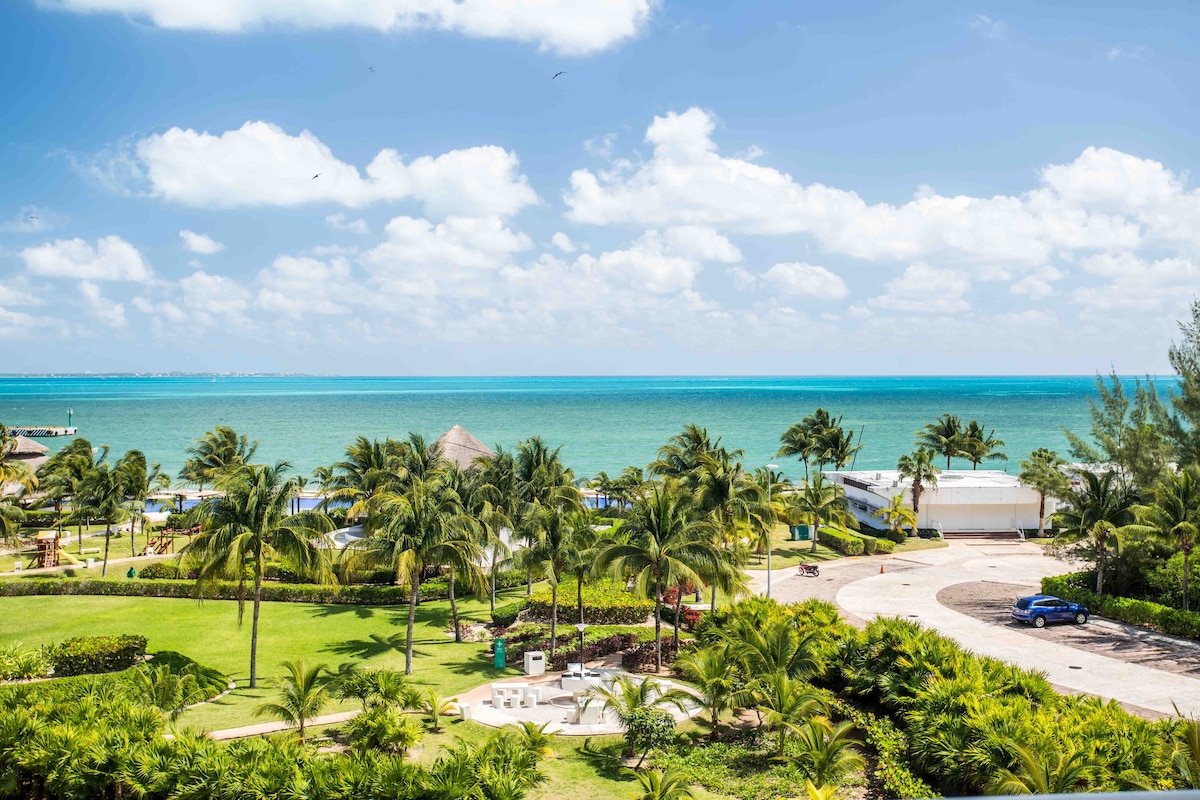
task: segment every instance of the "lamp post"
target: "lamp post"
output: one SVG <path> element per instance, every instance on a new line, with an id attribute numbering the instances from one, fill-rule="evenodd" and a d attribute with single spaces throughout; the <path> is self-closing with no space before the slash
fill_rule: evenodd
<path id="1" fill-rule="evenodd" d="M 579 648 L 580 667 L 581 673 L 580 678 L 587 672 L 586 671 L 583 665 L 584 659 L 583 650 L 584 652 L 584 632 L 589 626 L 585 623 L 577 623 L 573 626 L 579 631 L 579 639 L 580 643 Z"/>
<path id="2" fill-rule="evenodd" d="M 772 536 L 773 520 L 773 511 L 771 507 L 771 500 L 773 477 L 772 471 L 778 469 L 778 465 L 773 464 L 769 464 L 765 466 L 768 470 L 767 477 L 767 514 L 768 518 L 767 525 L 767 589 L 766 594 L 768 599 L 771 599 L 772 589 L 771 558 L 773 546 Z"/>

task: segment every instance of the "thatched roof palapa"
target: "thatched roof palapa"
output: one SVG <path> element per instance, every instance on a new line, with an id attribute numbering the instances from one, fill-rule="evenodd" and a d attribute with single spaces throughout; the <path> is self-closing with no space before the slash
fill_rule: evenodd
<path id="1" fill-rule="evenodd" d="M 455 425 L 436 440 L 431 447 L 439 449 L 443 457 L 464 471 L 475 466 L 476 458 L 493 458 L 496 454 L 481 441 L 461 426 Z"/>
<path id="2" fill-rule="evenodd" d="M 16 443 L 14 449 L 10 451 L 9 458 L 26 459 L 36 458 L 45 454 L 50 451 L 48 447 L 25 436 L 19 436 L 15 437 Z"/>

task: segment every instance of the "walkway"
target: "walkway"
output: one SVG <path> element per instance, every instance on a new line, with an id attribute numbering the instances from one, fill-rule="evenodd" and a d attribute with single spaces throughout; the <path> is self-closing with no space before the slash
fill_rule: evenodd
<path id="1" fill-rule="evenodd" d="M 1120 659 L 1049 628 L 1035 633 L 1009 623 L 1001 613 L 983 620 L 940 603 L 938 594 L 958 584 L 990 583 L 1005 584 L 1004 598 L 997 598 L 1005 613 L 1013 598 L 1038 591 L 1042 577 L 1070 572 L 1071 565 L 1044 555 L 1039 546 L 1023 542 L 952 542 L 948 548 L 913 552 L 886 558 L 848 559 L 821 564 L 821 578 L 803 578 L 793 574 L 773 577 L 775 598 L 785 602 L 811 597 L 831 598 L 854 622 L 882 616 L 910 617 L 950 637 L 975 652 L 1044 673 L 1053 684 L 1067 691 L 1098 695 L 1157 715 L 1174 716 L 1176 705 L 1183 714 L 1200 716 L 1200 680 L 1171 663 L 1171 669 L 1158 668 L 1153 658 L 1139 660 L 1134 653 L 1144 645 L 1133 630 L 1101 620 L 1089 624 L 1103 626 L 1108 636 L 1120 638 Z M 1156 635 L 1155 646 L 1174 640 L 1183 651 L 1195 644 Z"/>

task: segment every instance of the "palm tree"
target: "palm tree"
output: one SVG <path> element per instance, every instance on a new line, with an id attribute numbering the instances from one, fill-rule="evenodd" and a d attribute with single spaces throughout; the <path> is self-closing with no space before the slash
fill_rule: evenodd
<path id="1" fill-rule="evenodd" d="M 506 725 L 503 730 L 508 731 L 513 738 L 520 743 L 521 747 L 541 758 L 553 759 L 557 758 L 557 754 L 553 747 L 559 734 L 545 730 L 552 723 L 547 722 L 539 724 L 530 720 Z"/>
<path id="2" fill-rule="evenodd" d="M 588 703 L 597 700 L 601 702 L 603 711 L 610 712 L 617 718 L 618 724 L 622 729 L 627 728 L 634 712 L 646 709 L 664 709 L 668 706 L 680 708 L 680 699 L 678 693 L 661 691 L 661 683 L 652 676 L 640 680 L 629 675 L 620 675 L 609 685 L 600 684 L 589 689 L 587 693 Z"/>
<path id="3" fill-rule="evenodd" d="M 919 523 L 916 512 L 912 509 L 903 506 L 904 498 L 899 494 L 892 497 L 887 507 L 881 508 L 872 512 L 872 516 L 883 519 L 888 526 L 889 530 L 897 534 L 900 542 L 904 540 L 903 532 L 906 525 L 916 536 Z"/>
<path id="4" fill-rule="evenodd" d="M 977 420 L 971 419 L 962 434 L 962 455 L 971 462 L 975 471 L 983 460 L 1000 460 L 1007 461 L 1007 456 L 999 449 L 1005 445 L 1004 441 L 996 437 L 994 429 L 986 432 Z"/>
<path id="5" fill-rule="evenodd" d="M 395 574 L 397 583 L 410 586 L 406 648 L 405 673 L 412 674 L 413 658 L 413 635 L 422 574 L 429 568 L 451 564 L 473 575 L 482 556 L 482 550 L 469 534 L 472 522 L 462 511 L 460 497 L 446 485 L 444 474 L 434 471 L 422 477 L 413 475 L 400 492 L 390 491 L 380 497 L 373 517 L 372 534 L 348 547 L 345 553 L 352 571 L 360 565 L 389 568 Z"/>
<path id="6" fill-rule="evenodd" d="M 819 787 L 836 781 L 846 773 L 863 767 L 866 763 L 862 756 L 853 748 L 862 744 L 850 736 L 853 729 L 852 723 L 846 722 L 834 723 L 822 716 L 817 716 L 794 728 L 797 734 L 798 750 L 796 761 L 811 777 L 812 782 Z"/>
<path id="7" fill-rule="evenodd" d="M 1152 504 L 1133 506 L 1132 510 L 1138 523 L 1127 528 L 1130 532 L 1149 534 L 1170 544 L 1183 554 L 1183 611 L 1189 611 L 1189 567 L 1191 555 L 1200 539 L 1200 468 L 1191 465 L 1177 473 L 1167 473 L 1151 491 Z"/>
<path id="8" fill-rule="evenodd" d="M 195 484 L 202 491 L 205 484 L 214 484 L 219 476 L 224 472 L 243 465 L 249 464 L 259 445 L 259 441 L 252 442 L 244 435 L 239 436 L 230 426 L 218 426 L 206 433 L 185 451 L 188 455 L 178 477 L 188 483 Z"/>
<path id="9" fill-rule="evenodd" d="M 856 435 L 854 431 L 846 431 L 839 424 L 826 430 L 818 439 L 818 446 L 822 463 L 832 464 L 836 472 L 849 464 L 863 447 L 862 439 L 855 445 Z"/>
<path id="10" fill-rule="evenodd" d="M 434 687 L 427 687 L 424 699 L 421 704 L 421 708 L 425 711 L 429 718 L 430 728 L 433 733 L 438 733 L 441 729 L 441 719 L 453 711 L 457 703 L 457 698 L 444 698 L 438 695 Z"/>
<path id="11" fill-rule="evenodd" d="M 1038 538 L 1043 538 L 1045 527 L 1045 505 L 1047 496 L 1059 497 L 1063 495 L 1070 489 L 1070 484 L 1066 476 L 1059 468 L 1067 463 L 1054 451 L 1044 448 L 1038 448 L 1031 453 L 1029 459 L 1020 461 L 1021 470 L 1019 480 L 1035 489 L 1039 494 Z"/>
<path id="12" fill-rule="evenodd" d="M 909 455 L 902 455 L 898 461 L 897 469 L 901 478 L 910 480 L 913 511 L 919 517 L 919 506 L 920 498 L 926 487 L 935 488 L 937 484 L 937 476 L 941 471 L 933 462 L 934 451 L 921 447 Z"/>
<path id="13" fill-rule="evenodd" d="M 271 556 L 320 581 L 330 579 L 324 548 L 316 542 L 334 528 L 328 518 L 320 512 L 305 512 L 288 516 L 287 511 L 297 490 L 296 481 L 284 478 L 291 465 L 280 461 L 275 466 L 245 465 L 218 475 L 217 484 L 224 495 L 203 500 L 194 510 L 201 523 L 201 533 L 184 548 L 183 557 L 198 564 L 197 592 L 202 594 L 206 587 L 218 581 L 231 578 L 237 581 L 238 623 L 242 623 L 245 602 L 247 571 L 253 581 L 252 600 L 252 618 L 249 686 L 257 686 L 257 654 L 263 573 L 267 558 Z"/>
<path id="14" fill-rule="evenodd" d="M 127 488 L 127 472 L 122 467 L 120 461 L 115 467 L 105 462 L 97 464 L 84 476 L 77 494 L 73 499 L 73 514 L 78 519 L 82 517 L 105 522 L 105 541 L 103 554 L 102 577 L 106 577 L 112 530 L 112 525 L 121 523 L 127 518 L 128 514 L 123 505 Z"/>
<path id="15" fill-rule="evenodd" d="M 40 486 L 46 498 L 52 500 L 59 515 L 59 529 L 61 534 L 63 502 L 69 498 L 73 507 L 76 499 L 82 492 L 84 481 L 90 475 L 97 463 L 106 462 L 108 455 L 107 445 L 95 450 L 87 439 L 79 438 L 73 440 L 52 456 L 38 471 Z M 86 521 L 84 514 L 79 514 L 72 508 L 72 519 L 77 524 L 78 544 L 82 549 L 82 529 Z"/>
<path id="16" fill-rule="evenodd" d="M 679 770 L 662 770 L 656 769 L 645 772 L 633 772 L 639 784 L 637 793 L 632 796 L 636 800 L 697 800 L 691 789 L 691 784 L 686 773 Z"/>
<path id="17" fill-rule="evenodd" d="M 27 465 L 18 460 L 11 457 L 18 445 L 17 437 L 10 434 L 8 428 L 0 422 L 0 487 L 7 483 L 18 483 L 27 490 L 36 487 L 38 482 L 36 477 L 29 469 Z"/>
<path id="18" fill-rule="evenodd" d="M 732 563 L 740 562 L 740 531 L 750 532 L 755 528 L 770 530 L 770 510 L 767 506 L 763 488 L 746 474 L 737 460 L 742 451 L 729 451 L 719 446 L 712 451 L 695 455 L 693 472 L 684 484 L 694 486 L 701 511 L 712 517 L 724 561 Z M 715 608 L 719 587 L 719 582 L 710 582 L 712 607 Z"/>
<path id="19" fill-rule="evenodd" d="M 144 454 L 137 450 L 131 450 L 126 453 L 118 464 L 118 468 L 124 473 L 125 491 L 124 501 L 126 510 L 130 518 L 131 558 L 137 555 L 135 541 L 137 528 L 136 523 L 141 520 L 144 533 L 146 520 L 144 513 L 147 498 L 154 491 L 168 488 L 170 483 L 168 476 L 162 473 L 160 464 L 156 463 L 148 465 Z"/>
<path id="20" fill-rule="evenodd" d="M 348 504 L 347 521 L 365 518 L 369 512 L 375 498 L 392 487 L 396 480 L 396 443 L 390 440 L 382 443 L 361 436 L 345 449 L 346 458 L 321 473 L 321 489 L 323 496 L 319 507 L 326 512 L 331 504 Z"/>
<path id="21" fill-rule="evenodd" d="M 1099 475 L 1088 470 L 1079 474 L 1083 482 L 1081 488 L 1063 495 L 1065 506 L 1056 513 L 1055 518 L 1061 529 L 1058 537 L 1062 542 L 1087 541 L 1095 548 L 1097 563 L 1096 594 L 1103 595 L 1103 582 L 1109 542 L 1119 530 L 1136 523 L 1134 508 L 1136 498 L 1131 489 L 1125 486 L 1113 470 Z"/>
<path id="22" fill-rule="evenodd" d="M 1086 790 L 1097 767 L 1090 760 L 1086 752 L 1065 744 L 1063 749 L 1055 748 L 1053 753 L 1047 754 L 1011 741 L 1009 745 L 1016 760 L 1015 771 L 1010 769 L 1001 770 L 992 781 L 991 794 L 1068 794 Z"/>
<path id="23" fill-rule="evenodd" d="M 735 669 L 736 663 L 732 657 L 730 647 L 722 643 L 690 651 L 676 660 L 674 667 L 700 692 L 698 698 L 688 692 L 678 695 L 681 702 L 698 702 L 704 712 L 709 715 L 710 739 L 714 740 L 718 738 L 721 717 L 727 712 L 740 707 L 751 699 L 751 694 L 743 684 L 742 678 Z"/>
<path id="24" fill-rule="evenodd" d="M 662 594 L 665 587 L 689 581 L 700 581 L 700 572 L 722 559 L 719 551 L 713 544 L 713 525 L 700 516 L 695 497 L 675 481 L 654 483 L 643 495 L 636 498 L 625 526 L 630 536 L 628 542 L 610 545 L 597 555 L 597 571 L 609 570 L 623 577 L 635 577 L 637 593 L 655 601 L 655 669 L 661 671 L 661 634 Z"/>
<path id="25" fill-rule="evenodd" d="M 802 422 L 790 425 L 780 437 L 781 445 L 774 457 L 798 457 L 804 466 L 805 480 L 809 478 L 809 461 L 813 453 L 816 443 L 816 438 L 812 429 Z"/>
<path id="26" fill-rule="evenodd" d="M 157 667 L 146 665 L 132 673 L 131 688 L 132 695 L 144 703 L 155 707 L 165 714 L 169 720 L 174 721 L 189 705 L 205 700 L 204 693 L 199 687 L 194 670 L 191 665 L 178 672 L 173 672 L 169 665 L 165 664 Z"/>
<path id="27" fill-rule="evenodd" d="M 682 432 L 671 437 L 665 445 L 659 449 L 657 458 L 648 467 L 650 472 L 656 475 L 686 483 L 692 480 L 696 474 L 699 460 L 703 455 L 710 455 L 720 449 L 720 438 L 713 442 L 706 429 L 693 423 L 688 423 Z M 741 450 L 726 452 L 731 459 L 740 458 L 743 454 Z"/>
<path id="28" fill-rule="evenodd" d="M 776 670 L 755 681 L 753 694 L 757 702 L 756 707 L 767 729 L 778 731 L 778 736 L 775 755 L 781 758 L 784 754 L 787 735 L 804 721 L 823 709 L 823 704 L 806 681 L 790 677 L 785 670 Z"/>
<path id="29" fill-rule="evenodd" d="M 964 454 L 965 442 L 964 433 L 961 422 L 958 416 L 945 413 L 935 422 L 927 424 L 922 432 L 918 430 L 916 443 L 919 449 L 927 449 L 946 458 L 946 469 L 950 470 L 950 459 Z"/>
<path id="30" fill-rule="evenodd" d="M 787 496 L 785 502 L 789 521 L 796 523 L 805 523 L 810 525 L 813 533 L 812 538 L 811 552 L 816 552 L 818 543 L 818 531 L 822 525 L 829 523 L 841 528 L 856 527 L 856 523 L 852 515 L 847 512 L 844 488 L 826 478 L 822 472 L 815 472 L 810 480 L 801 484 L 800 490 Z"/>
<path id="31" fill-rule="evenodd" d="M 287 674 L 277 680 L 281 696 L 279 702 L 260 704 L 255 710 L 255 716 L 270 716 L 298 729 L 301 745 L 305 740 L 305 730 L 307 721 L 317 717 L 330 701 L 325 674 L 327 670 L 323 664 L 310 667 L 303 660 L 282 662 Z"/>
<path id="32" fill-rule="evenodd" d="M 537 518 L 540 509 L 557 508 L 572 510 L 582 508 L 582 498 L 578 489 L 574 484 L 574 472 L 563 464 L 561 457 L 561 448 L 550 449 L 539 437 L 532 437 L 519 444 L 513 463 L 516 481 L 516 510 L 508 514 L 514 525 L 514 533 L 528 546 L 533 546 L 538 534 Z M 531 568 L 527 572 L 527 594 L 532 594 L 532 572 Z"/>

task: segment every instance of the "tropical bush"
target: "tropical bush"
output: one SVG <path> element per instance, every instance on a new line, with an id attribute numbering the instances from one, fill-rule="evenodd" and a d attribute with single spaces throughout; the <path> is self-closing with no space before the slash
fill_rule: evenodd
<path id="1" fill-rule="evenodd" d="M 167 561 L 159 561 L 146 564 L 139 569 L 138 573 L 138 577 L 144 580 L 156 580 L 161 579 L 174 580 L 178 580 L 184 577 L 178 563 Z"/>
<path id="2" fill-rule="evenodd" d="M 623 633 L 596 639 L 589 640 L 585 638 L 585 645 L 581 654 L 578 647 L 571 648 L 569 643 L 560 644 L 554 657 L 549 659 L 548 669 L 552 671 L 560 671 L 565 670 L 568 663 L 593 661 L 611 654 L 624 651 L 635 647 L 639 641 L 639 635 L 635 633 Z M 575 638 L 576 645 L 579 639 Z"/>
<path id="3" fill-rule="evenodd" d="M 633 673 L 646 673 L 655 671 L 655 642 L 647 641 L 630 650 L 626 651 L 622 658 L 622 667 L 625 671 Z M 678 656 L 678 650 L 673 639 L 664 637 L 661 643 L 661 659 L 664 666 L 672 664 Z"/>
<path id="4" fill-rule="evenodd" d="M 900 800 L 915 800 L 938 797 L 938 793 L 924 781 L 914 775 L 909 766 L 907 741 L 903 732 L 890 720 L 865 711 L 842 699 L 829 696 L 824 700 L 833 713 L 852 722 L 876 756 L 873 772 L 873 777 L 883 796 Z"/>
<path id="5" fill-rule="evenodd" d="M 829 528 L 823 528 L 820 532 L 820 541 L 828 547 L 846 556 L 862 555 L 866 549 L 864 539 L 856 535 Z"/>
<path id="6" fill-rule="evenodd" d="M 493 624 L 499 628 L 507 628 L 513 625 L 519 615 L 527 606 L 527 601 L 524 598 L 507 604 L 497 606 L 491 613 L 491 617 Z"/>
<path id="7" fill-rule="evenodd" d="M 673 745 L 676 737 L 676 725 L 674 717 L 667 711 L 656 708 L 639 708 L 630 712 L 626 721 L 625 737 L 627 750 L 642 755 L 643 759 L 650 751 L 664 750 Z"/>
<path id="8" fill-rule="evenodd" d="M 41 511 L 26 511 L 22 522 L 22 526 L 27 528 L 50 529 L 58 526 L 60 519 L 60 515 L 53 511 L 39 510 Z"/>
<path id="9" fill-rule="evenodd" d="M 69 639 L 50 649 L 49 653 L 55 676 L 62 677 L 120 671 L 127 669 L 143 661 L 146 653 L 147 639 L 142 636 L 126 634 L 115 636 L 78 637 Z"/>
<path id="10" fill-rule="evenodd" d="M 881 538 L 859 532 L 853 532 L 852 535 L 862 540 L 864 545 L 864 551 L 866 555 L 886 554 L 890 554 L 894 552 L 895 543 L 891 540 L 887 538 Z"/>
<path id="11" fill-rule="evenodd" d="M 345 731 L 353 747 L 359 750 L 373 750 L 402 755 L 422 740 L 425 729 L 419 720 L 395 707 L 388 705 L 377 705 L 345 722 Z"/>
<path id="12" fill-rule="evenodd" d="M 655 603 L 637 597 L 626 590 L 624 584 L 613 580 L 602 580 L 584 584 L 582 593 L 584 609 L 583 618 L 587 624 L 616 625 L 630 625 L 644 622 L 653 612 Z M 576 604 L 576 586 L 574 581 L 563 580 L 558 587 L 558 617 L 561 622 L 578 621 L 579 610 Z M 551 614 L 551 592 L 547 589 L 539 589 L 529 599 L 527 616 L 534 620 L 544 622 L 549 621 Z"/>
<path id="13" fill-rule="evenodd" d="M 36 678 L 44 678 L 49 674 L 52 667 L 52 661 L 44 649 L 25 649 L 17 644 L 0 648 L 0 680 L 5 681 L 26 680 Z"/>
<path id="14" fill-rule="evenodd" d="M 1091 573 L 1074 573 L 1069 575 L 1047 577 L 1042 579 L 1042 591 L 1086 606 L 1093 613 L 1127 623 L 1157 630 L 1170 634 L 1195 639 L 1200 638 L 1200 612 L 1187 612 L 1149 601 L 1111 595 L 1099 596 L 1086 587 L 1095 584 Z"/>

